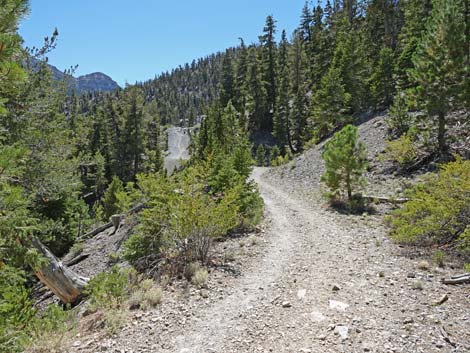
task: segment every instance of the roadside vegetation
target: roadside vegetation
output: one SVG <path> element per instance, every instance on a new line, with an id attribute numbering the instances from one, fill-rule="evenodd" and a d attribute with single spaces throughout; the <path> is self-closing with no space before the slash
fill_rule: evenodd
<path id="1" fill-rule="evenodd" d="M 364 112 L 389 110 L 388 126 L 390 139 L 384 158 L 393 165 L 392 171 L 408 175 L 425 170 L 431 174 L 407 192 L 409 201 L 388 216 L 392 237 L 396 242 L 454 250 L 466 256 L 470 253 L 470 171 L 468 143 L 470 98 L 468 2 L 463 0 L 345 1 L 303 8 L 300 24 L 289 41 L 285 30 L 276 43 L 276 20 L 268 15 L 259 43 L 247 45 L 242 41 L 237 46 L 166 73 L 157 78 L 108 93 L 90 92 L 78 95 L 63 82 L 55 81 L 47 65 L 47 54 L 55 48 L 59 33 L 54 31 L 40 48 L 25 49 L 18 33 L 19 22 L 28 14 L 28 0 L 0 0 L 0 352 L 19 352 L 29 348 L 41 352 L 39 337 L 65 332 L 73 326 L 73 306 L 87 297 L 93 310 L 103 310 L 110 334 L 120 329 L 127 310 L 148 309 L 164 302 L 163 283 L 175 277 L 183 277 L 197 289 L 207 286 L 213 242 L 254 227 L 263 219 L 263 200 L 250 176 L 253 166 L 280 166 L 310 147 L 324 142 L 325 173 L 322 179 L 329 189 L 329 199 L 355 210 L 365 207 L 360 194 L 367 165 L 367 147 L 358 140 L 357 127 Z M 34 306 L 32 289 L 39 279 L 50 285 L 51 275 L 60 264 L 58 258 L 70 252 L 79 257 L 85 247 L 79 235 L 140 204 L 143 210 L 135 216 L 135 226 L 119 254 L 107 254 L 112 264 L 124 259 L 132 266 L 126 269 L 115 267 L 88 280 L 66 270 L 59 287 L 66 287 L 62 306 L 52 305 L 42 311 Z M 163 169 L 162 149 L 165 145 L 165 127 L 171 122 L 189 126 L 200 122 L 197 135 L 192 136 L 191 157 L 182 170 L 170 176 Z M 442 266 L 449 255 L 435 251 L 435 263 Z"/>

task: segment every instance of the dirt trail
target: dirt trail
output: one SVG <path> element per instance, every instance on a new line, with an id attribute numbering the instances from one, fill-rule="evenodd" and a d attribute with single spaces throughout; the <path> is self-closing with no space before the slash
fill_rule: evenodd
<path id="1" fill-rule="evenodd" d="M 188 353 L 211 352 L 384 352 L 467 352 L 470 348 L 470 317 L 468 292 L 463 288 L 441 285 L 438 277 L 450 274 L 448 270 L 419 271 L 416 264 L 421 260 L 402 256 L 398 247 L 388 240 L 381 216 L 358 216 L 342 215 L 325 208 L 313 191 L 303 185 L 294 190 L 289 180 L 269 173 L 264 168 L 255 168 L 253 175 L 265 202 L 267 230 L 263 238 L 266 243 L 259 255 L 250 257 L 243 266 L 241 277 L 218 277 L 217 271 L 211 274 L 212 280 L 207 298 L 190 288 L 184 297 L 167 298 L 161 307 L 146 313 L 137 312 L 122 331 L 110 338 L 97 338 L 87 348 L 83 347 L 76 352 L 169 352 Z M 450 299 L 441 306 L 434 305 L 445 293 Z M 413 289 L 416 281 L 420 282 L 421 290 Z"/>
<path id="2" fill-rule="evenodd" d="M 351 217 L 330 212 L 321 206 L 322 202 L 308 202 L 283 188 L 282 181 L 264 177 L 265 168 L 256 168 L 253 176 L 265 201 L 267 216 L 270 223 L 266 237 L 269 243 L 263 255 L 249 268 L 235 285 L 231 294 L 207 307 L 178 335 L 167 351 L 176 352 L 423 352 L 464 352 L 470 343 L 458 331 L 469 332 L 468 301 L 452 302 L 457 306 L 452 318 L 446 311 L 432 305 L 445 293 L 451 296 L 454 288 L 446 288 L 435 281 L 434 275 L 411 272 L 416 270 L 415 264 L 392 253 L 396 247 L 388 242 L 380 217 L 364 220 L 356 216 Z M 417 278 L 424 280 L 424 287 L 438 286 L 425 294 L 410 287 Z M 457 288 L 456 295 L 461 294 Z"/>
<path id="3" fill-rule="evenodd" d="M 256 321 L 263 321 L 262 315 L 267 314 L 276 297 L 274 293 L 279 281 L 282 281 L 289 271 L 290 266 L 294 263 L 296 254 L 302 251 L 307 225 L 314 226 L 314 217 L 306 212 L 298 202 L 266 182 L 262 178 L 263 169 L 259 168 L 254 171 L 253 177 L 258 184 L 265 203 L 267 214 L 271 222 L 269 229 L 269 244 L 265 254 L 259 265 L 243 276 L 232 294 L 213 306 L 206 309 L 200 320 L 201 324 L 195 326 L 191 332 L 179 337 L 176 351 L 187 352 L 204 352 L 208 351 L 225 352 L 230 350 L 230 342 L 236 343 L 246 339 L 247 332 L 251 329 L 252 321 L 244 319 L 257 311 Z M 234 346 L 232 351 L 239 351 L 239 347 Z M 296 217 L 293 223 L 292 216 Z M 266 323 L 271 321 L 267 318 Z"/>

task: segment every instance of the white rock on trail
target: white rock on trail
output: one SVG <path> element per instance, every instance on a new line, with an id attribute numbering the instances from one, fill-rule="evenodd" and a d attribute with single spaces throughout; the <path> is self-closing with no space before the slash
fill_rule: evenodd
<path id="1" fill-rule="evenodd" d="M 306 295 L 307 290 L 305 289 L 300 289 L 299 291 L 298 289 L 297 296 L 299 300 L 305 299 L 304 298 Z"/>
<path id="2" fill-rule="evenodd" d="M 330 309 L 335 310 L 341 311 L 345 311 L 349 306 L 349 304 L 342 302 L 334 300 L 329 300 L 329 305 Z"/>
<path id="3" fill-rule="evenodd" d="M 342 340 L 346 340 L 348 338 L 349 334 L 349 328 L 346 326 L 336 326 L 334 332 L 340 336 Z"/>
<path id="4" fill-rule="evenodd" d="M 325 320 L 326 318 L 327 317 L 320 312 L 318 311 L 312 311 L 310 315 L 312 321 L 316 322 L 320 322 Z"/>

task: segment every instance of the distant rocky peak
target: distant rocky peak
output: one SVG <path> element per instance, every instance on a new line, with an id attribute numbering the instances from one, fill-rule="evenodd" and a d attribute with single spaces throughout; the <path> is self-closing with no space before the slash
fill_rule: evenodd
<path id="1" fill-rule="evenodd" d="M 76 78 L 76 85 L 78 90 L 83 92 L 84 91 L 111 91 L 120 87 L 112 78 L 105 74 L 100 72 L 95 72 L 89 74 L 80 76 Z"/>
<path id="2" fill-rule="evenodd" d="M 57 80 L 62 80 L 66 76 L 68 76 L 68 85 L 70 85 L 70 88 L 76 90 L 78 93 L 96 91 L 112 91 L 120 87 L 112 78 L 105 74 L 101 72 L 96 72 L 76 77 L 65 74 L 54 66 L 49 64 L 48 65 L 52 73 L 53 78 Z"/>

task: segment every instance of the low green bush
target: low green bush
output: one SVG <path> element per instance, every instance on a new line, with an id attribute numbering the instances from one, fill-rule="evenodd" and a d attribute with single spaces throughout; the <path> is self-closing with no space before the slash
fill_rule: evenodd
<path id="1" fill-rule="evenodd" d="M 28 338 L 28 330 L 25 330 L 35 318 L 36 312 L 29 297 L 29 293 L 24 285 L 25 280 L 23 272 L 5 265 L 0 265 L 0 351 L 5 352 L 16 352 L 21 351 Z"/>
<path id="2" fill-rule="evenodd" d="M 192 164 L 170 178 L 165 178 L 158 175 L 138 176 L 137 183 L 147 206 L 139 215 L 140 223 L 136 231 L 124 244 L 124 258 L 134 263 L 145 257 L 180 257 L 184 263 L 196 260 L 206 262 L 213 240 L 224 236 L 237 227 L 251 227 L 260 221 L 263 210 L 263 203 L 255 184 L 247 179 L 251 170 L 249 154 L 239 152 L 241 155 L 230 156 L 222 155 Z M 240 148 L 240 151 L 248 149 Z"/>
<path id="3" fill-rule="evenodd" d="M 33 305 L 29 292 L 25 286 L 25 278 L 23 272 L 5 265 L 0 262 L 0 351 L 6 353 L 21 352 L 32 345 L 35 345 L 45 337 L 51 336 L 51 333 L 58 334 L 67 330 L 69 326 L 69 313 L 56 305 L 50 305 L 46 310 L 39 314 Z"/>
<path id="4" fill-rule="evenodd" d="M 130 269 L 121 269 L 116 265 L 108 272 L 103 272 L 98 274 L 90 280 L 85 290 L 85 294 L 89 296 L 91 305 L 97 309 L 117 309 L 121 307 L 123 302 L 128 298 L 136 281 L 136 276 L 134 270 Z"/>
<path id="5" fill-rule="evenodd" d="M 439 267 L 444 267 L 446 255 L 445 254 L 442 250 L 436 250 L 433 255 L 433 260 L 435 264 Z"/>
<path id="6" fill-rule="evenodd" d="M 255 152 L 256 164 L 258 166 L 265 166 L 266 160 L 266 149 L 264 145 L 262 144 L 261 144 L 257 146 L 256 153 Z"/>
<path id="7" fill-rule="evenodd" d="M 385 152 L 384 159 L 394 162 L 398 164 L 400 168 L 404 168 L 410 165 L 415 161 L 418 154 L 418 148 L 415 142 L 415 133 L 407 132 L 400 136 L 398 139 L 387 142 L 387 146 Z"/>
<path id="8" fill-rule="evenodd" d="M 406 95 L 402 93 L 396 96 L 393 104 L 390 109 L 389 118 L 387 121 L 388 128 L 392 135 L 398 137 L 408 132 L 411 127 L 415 125 L 415 121 L 413 117 L 409 112 L 409 106 Z"/>
<path id="9" fill-rule="evenodd" d="M 103 217 L 104 217 L 103 221 L 108 221 L 110 217 L 114 214 L 120 213 L 121 210 L 119 206 L 119 202 L 117 196 L 120 192 L 121 194 L 124 190 L 124 186 L 121 180 L 117 176 L 113 176 L 112 180 L 104 194 L 103 199 L 102 197 Z"/>
<path id="10" fill-rule="evenodd" d="M 276 145 L 274 145 L 271 149 L 270 155 L 270 159 L 271 165 L 281 154 L 279 147 Z"/>
<path id="11" fill-rule="evenodd" d="M 425 182 L 417 185 L 407 191 L 406 196 L 411 199 L 404 204 L 402 208 L 395 210 L 387 219 L 391 227 L 391 237 L 399 242 L 425 245 L 436 244 L 457 243 L 464 252 L 470 253 L 470 231 L 469 227 L 470 221 L 470 161 L 459 158 L 458 157 L 456 161 L 443 165 L 438 173 L 429 176 Z"/>
<path id="12" fill-rule="evenodd" d="M 288 154 L 283 155 L 285 156 L 277 156 L 277 158 L 272 160 L 271 165 L 274 166 L 280 166 L 288 163 L 290 159 Z"/>

